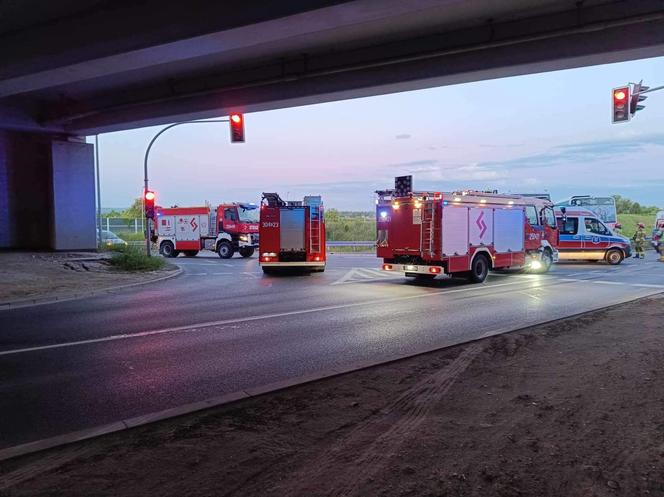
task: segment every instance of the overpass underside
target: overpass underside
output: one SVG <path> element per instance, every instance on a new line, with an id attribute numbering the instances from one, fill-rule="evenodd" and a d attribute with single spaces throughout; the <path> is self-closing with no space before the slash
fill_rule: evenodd
<path id="1" fill-rule="evenodd" d="M 664 2 L 660 0 L 621 1 L 609 0 L 564 1 L 558 0 L 349 0 L 244 1 L 239 9 L 233 3 L 208 0 L 149 0 L 139 3 L 120 0 L 59 1 L 46 4 L 38 0 L 0 4 L 0 129 L 38 134 L 51 133 L 51 139 L 224 115 L 232 111 L 250 112 L 605 63 L 657 56 L 664 54 Z M 20 166 L 13 160 L 5 163 L 7 171 Z M 17 137 L 5 134 L 5 147 Z"/>

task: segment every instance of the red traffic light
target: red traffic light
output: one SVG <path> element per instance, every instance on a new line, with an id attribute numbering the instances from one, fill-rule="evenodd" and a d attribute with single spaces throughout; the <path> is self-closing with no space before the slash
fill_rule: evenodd
<path id="1" fill-rule="evenodd" d="M 630 86 L 626 86 L 612 89 L 612 122 L 615 123 L 626 122 L 630 120 L 629 106 L 630 94 Z"/>
<path id="2" fill-rule="evenodd" d="M 245 140 L 244 134 L 244 130 L 243 115 L 239 113 L 234 113 L 230 115 L 230 120 L 231 142 L 234 143 L 243 143 Z"/>
<path id="3" fill-rule="evenodd" d="M 155 200 L 156 196 L 154 192 L 147 189 L 144 193 L 144 205 L 145 217 L 149 219 L 154 219 L 155 213 Z"/>

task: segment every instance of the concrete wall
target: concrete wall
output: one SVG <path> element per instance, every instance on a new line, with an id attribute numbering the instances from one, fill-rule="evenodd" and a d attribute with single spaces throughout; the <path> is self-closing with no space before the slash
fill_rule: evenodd
<path id="1" fill-rule="evenodd" d="M 0 129 L 0 247 L 7 247 L 11 245 L 11 239 L 9 227 L 10 214 L 9 207 L 9 185 L 8 166 L 6 157 L 7 155 L 7 146 L 6 148 L 7 133 Z"/>
<path id="2" fill-rule="evenodd" d="M 56 250 L 96 249 L 95 185 L 93 148 L 92 144 L 61 141 L 53 141 L 51 150 L 52 172 L 51 180 L 52 196 L 52 242 L 51 247 Z"/>
<path id="3" fill-rule="evenodd" d="M 94 164 L 92 156 L 92 146 L 84 143 L 71 143 L 57 136 L 39 133 L 11 132 L 0 130 L 0 248 L 35 249 L 95 249 L 94 178 Z"/>

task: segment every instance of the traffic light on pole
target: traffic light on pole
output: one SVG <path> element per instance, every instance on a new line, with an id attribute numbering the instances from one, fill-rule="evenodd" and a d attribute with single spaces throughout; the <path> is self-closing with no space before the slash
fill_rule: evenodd
<path id="1" fill-rule="evenodd" d="M 155 215 L 155 193 L 147 189 L 144 194 L 144 207 L 145 217 L 149 219 L 154 219 Z"/>
<path id="2" fill-rule="evenodd" d="M 614 88 L 612 92 L 612 98 L 613 106 L 612 121 L 613 123 L 626 122 L 630 120 L 629 104 L 630 102 L 630 90 L 629 86 L 623 86 L 625 87 Z"/>
<path id="3" fill-rule="evenodd" d="M 637 103 L 644 101 L 648 97 L 640 94 L 650 88 L 646 86 L 642 86 L 642 81 L 637 84 L 635 84 L 632 90 L 632 94 L 630 100 L 630 114 L 633 116 L 637 111 L 641 110 L 646 107 Z"/>
<path id="4" fill-rule="evenodd" d="M 243 114 L 237 113 L 232 113 L 230 116 L 230 121 L 231 143 L 245 143 L 244 130 L 244 123 Z"/>

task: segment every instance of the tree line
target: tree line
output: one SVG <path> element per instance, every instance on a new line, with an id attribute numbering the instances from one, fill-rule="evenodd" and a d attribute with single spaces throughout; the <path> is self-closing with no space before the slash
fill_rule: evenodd
<path id="1" fill-rule="evenodd" d="M 637 202 L 633 201 L 629 199 L 616 194 L 612 196 L 615 200 L 617 213 L 620 214 L 631 214 L 648 215 L 652 215 L 656 214 L 659 208 L 655 206 L 644 206 Z"/>

